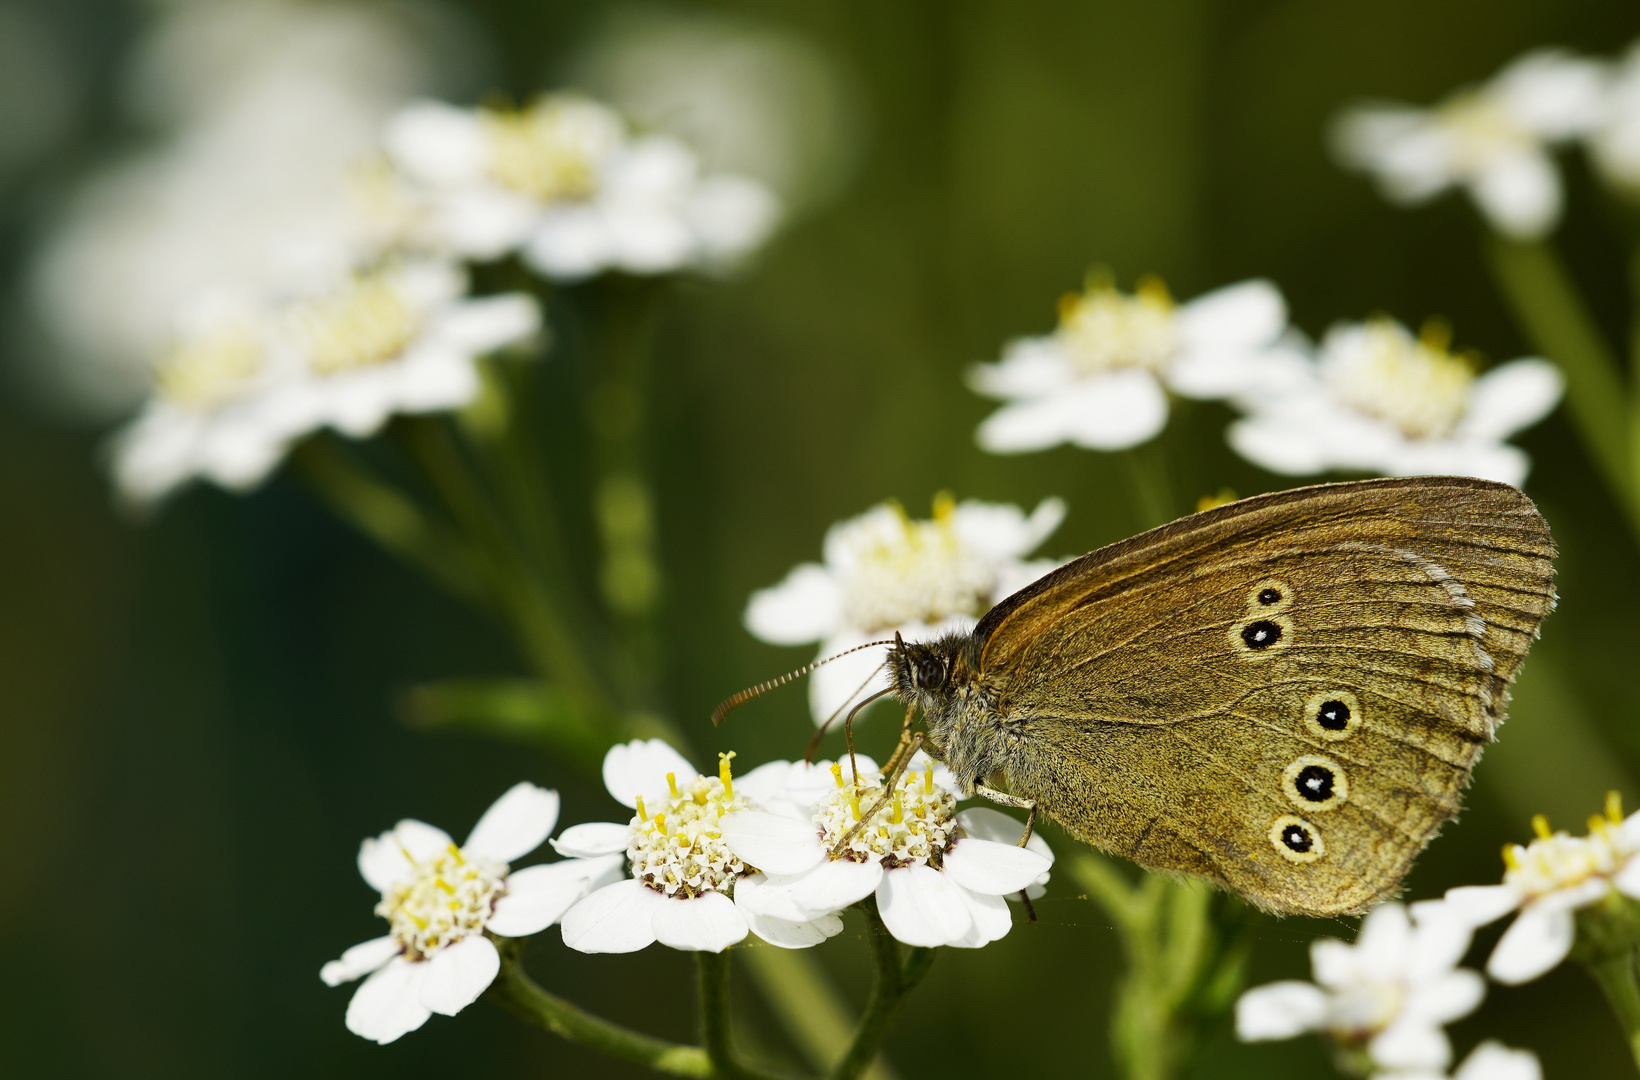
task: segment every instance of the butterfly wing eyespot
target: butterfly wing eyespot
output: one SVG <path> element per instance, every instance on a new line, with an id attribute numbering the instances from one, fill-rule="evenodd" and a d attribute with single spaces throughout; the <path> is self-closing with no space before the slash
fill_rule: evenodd
<path id="1" fill-rule="evenodd" d="M 1313 863 L 1326 855 L 1326 845 L 1320 833 L 1313 824 L 1295 815 L 1284 815 L 1275 819 L 1268 829 L 1268 838 L 1272 846 L 1281 857 L 1295 864 Z"/>
<path id="2" fill-rule="evenodd" d="M 1156 869 L 1200 875 L 1271 911 L 1326 916 L 1361 912 L 1395 893 L 1417 854 L 1458 808 L 1472 768 L 1502 718 L 1508 686 L 1553 602 L 1553 541 L 1530 500 L 1509 486 L 1469 478 L 1423 477 L 1324 485 L 1270 494 L 1199 513 L 1075 560 L 1004 601 L 982 618 L 972 635 L 971 676 L 1027 723 L 1028 736 L 1010 754 L 1005 779 L 1012 794 L 1026 797 L 1080 838 Z M 1298 827 L 1285 844 L 1272 822 Z"/>

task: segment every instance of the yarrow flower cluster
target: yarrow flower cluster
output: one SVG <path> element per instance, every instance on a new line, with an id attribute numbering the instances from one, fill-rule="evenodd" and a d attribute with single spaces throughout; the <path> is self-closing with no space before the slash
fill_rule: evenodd
<path id="1" fill-rule="evenodd" d="M 1541 419 L 1559 402 L 1564 382 L 1555 366 L 1540 358 L 1519 358 L 1478 374 L 1474 358 L 1450 352 L 1447 328 L 1433 322 L 1417 337 L 1388 317 L 1357 323 L 1339 323 L 1327 333 L 1314 360 L 1295 364 L 1280 390 L 1238 398 L 1246 414 L 1229 428 L 1229 444 L 1246 458 L 1271 471 L 1291 476 L 1338 470 L 1371 472 L 1393 476 L 1432 474 L 1470 475 L 1520 485 L 1530 466 L 1525 452 L 1503 440 Z"/>
<path id="2" fill-rule="evenodd" d="M 804 563 L 793 569 L 781 584 L 753 593 L 743 618 L 752 635 L 773 644 L 792 645 L 820 641 L 822 658 L 900 633 L 913 641 L 968 628 L 993 604 L 1057 566 L 1054 560 L 1025 560 L 1060 524 L 1066 511 L 1060 499 L 1044 499 L 1028 517 L 1018 507 L 969 500 L 959 503 L 943 494 L 936 497 L 931 520 L 913 521 L 897 503 L 889 502 L 831 527 L 825 535 L 822 564 Z M 810 704 L 818 725 L 885 685 L 882 650 L 868 649 L 818 667 L 810 679 Z"/>
<path id="3" fill-rule="evenodd" d="M 1436 908 L 1424 908 L 1413 919 L 1399 903 L 1388 903 L 1375 908 L 1364 921 L 1355 946 L 1329 938 L 1313 942 L 1311 953 L 1315 984 L 1291 980 L 1256 988 L 1243 994 L 1236 1006 L 1237 1033 L 1245 1041 L 1284 1039 L 1315 1030 L 1329 1036 L 1350 1062 L 1377 1075 L 1425 1074 L 1447 1068 L 1452 1051 L 1442 1026 L 1471 1013 L 1484 997 L 1485 982 L 1476 972 L 1456 967 L 1471 940 L 1468 929 Z"/>
<path id="4" fill-rule="evenodd" d="M 726 815 L 722 827 L 729 848 L 764 869 L 765 878 L 746 900 L 747 907 L 766 916 L 792 920 L 820 917 L 873 895 L 884 924 L 895 937 L 909 945 L 978 948 L 1007 934 L 1012 924 L 1004 897 L 1044 885 L 1054 857 L 1044 841 L 1034 836 L 1027 847 L 1016 846 L 1023 826 L 988 808 L 956 812 L 957 790 L 945 769 L 919 753 L 893 787 L 869 759 L 787 767 L 782 802 L 787 812 L 748 810 Z M 830 786 L 815 783 L 829 772 Z"/>
<path id="5" fill-rule="evenodd" d="M 410 818 L 361 845 L 358 862 L 363 879 L 382 896 L 374 911 L 389 923 L 389 933 L 354 946 L 321 969 L 321 978 L 331 987 L 369 975 L 349 1003 L 345 1019 L 349 1031 L 384 1044 L 422 1026 L 433 1013 L 453 1015 L 470 1004 L 492 983 L 500 969 L 500 956 L 489 936 L 520 937 L 535 934 L 556 922 L 575 900 L 619 870 L 618 859 L 569 860 L 512 871 L 509 864 L 529 854 L 549 836 L 559 815 L 558 793 L 520 782 L 488 809 L 461 847 L 438 828 Z"/>
<path id="6" fill-rule="evenodd" d="M 1535 979 L 1559 964 L 1571 951 L 1576 935 L 1575 914 L 1615 895 L 1640 900 L 1640 812 L 1624 818 L 1616 792 L 1608 796 L 1605 814 L 1589 818 L 1589 834 L 1580 837 L 1552 831 L 1542 814 L 1533 820 L 1537 837 L 1528 845 L 1511 844 L 1503 850 L 1507 869 L 1502 884 L 1450 889 L 1440 902 L 1452 916 L 1475 928 L 1513 912 L 1519 913 L 1495 946 L 1487 964 L 1488 975 L 1504 984 L 1518 984 Z"/>
<path id="7" fill-rule="evenodd" d="M 981 448 L 998 453 L 1035 451 L 1066 443 L 1097 450 L 1121 449 L 1147 441 L 1161 431 L 1168 416 L 1167 389 L 1192 397 L 1219 398 L 1281 377 L 1284 366 L 1279 346 L 1287 325 L 1286 307 L 1278 290 L 1266 281 L 1251 281 L 1218 290 L 1179 306 L 1158 278 L 1143 278 L 1132 295 L 1119 292 L 1108 278 L 1097 274 L 1082 293 L 1066 295 L 1060 302 L 1058 329 L 1051 335 L 1019 339 L 1009 344 L 1000 363 L 974 366 L 968 382 L 979 393 L 1008 402 L 981 424 L 976 435 Z"/>
<path id="8" fill-rule="evenodd" d="M 732 776 L 729 753 L 721 757 L 717 776 L 703 776 L 665 742 L 657 739 L 615 746 L 606 756 L 603 769 L 606 786 L 613 798 L 637 812 L 627 823 L 591 823 L 570 828 L 552 842 L 557 851 L 574 859 L 600 860 L 622 853 L 628 874 L 581 899 L 563 916 L 562 933 L 567 946 L 589 953 L 636 951 L 656 942 L 681 950 L 720 952 L 753 933 L 769 943 L 788 948 L 810 947 L 841 931 L 842 922 L 829 912 L 789 919 L 754 911 L 746 901 L 764 880 L 756 865 L 740 857 L 725 840 L 722 821 L 729 815 L 755 807 L 755 795 L 768 788 L 769 765 L 736 782 Z"/>

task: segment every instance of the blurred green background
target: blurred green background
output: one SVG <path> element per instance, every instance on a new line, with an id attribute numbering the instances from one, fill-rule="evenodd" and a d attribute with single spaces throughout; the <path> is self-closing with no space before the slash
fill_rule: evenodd
<path id="1" fill-rule="evenodd" d="M 665 698 L 702 752 L 738 748 L 744 761 L 799 755 L 811 729 L 802 692 L 771 696 L 713 733 L 706 716 L 720 698 L 811 658 L 757 643 L 738 624 L 746 596 L 817 553 L 827 524 L 895 495 L 920 515 L 936 490 L 1024 504 L 1062 494 L 1072 511 L 1047 553 L 1077 554 L 1140 528 L 1120 460 L 1078 450 L 988 458 L 971 441 L 990 404 L 965 391 L 959 374 L 1013 336 L 1051 329 L 1056 298 L 1101 263 L 1125 282 L 1153 270 L 1182 298 L 1254 275 L 1276 280 L 1305 331 L 1382 310 L 1413 324 L 1438 314 L 1454 322 L 1457 342 L 1502 360 L 1528 351 L 1489 284 L 1475 215 L 1456 197 L 1413 212 L 1393 210 L 1326 159 L 1323 126 L 1339 105 L 1364 94 L 1427 102 L 1543 43 L 1612 56 L 1640 32 L 1640 13 L 1617 0 L 1161 0 L 896 3 L 723 3 L 664 9 L 722 15 L 801 34 L 827 57 L 845 89 L 852 164 L 837 162 L 838 187 L 731 283 L 686 281 L 667 288 L 658 324 L 653 446 L 667 580 Z M 10 380 L 0 404 L 0 813 L 8 842 L 0 904 L 0 1066 L 9 1076 L 421 1076 L 635 1072 L 521 1026 L 486 1002 L 381 1049 L 342 1028 L 347 992 L 321 986 L 318 966 L 378 927 L 352 862 L 359 840 L 410 814 L 462 833 L 504 787 L 525 778 L 564 790 L 567 822 L 607 817 L 608 796 L 538 750 L 469 732 L 413 731 L 397 718 L 396 694 L 421 680 L 522 671 L 505 635 L 356 538 L 284 477 L 249 498 L 196 488 L 144 526 L 115 515 L 97 457 L 103 432 L 53 418 Z M 1478 771 L 1466 814 L 1422 858 L 1408 896 L 1499 878 L 1498 845 L 1527 837 L 1532 812 L 1577 831 L 1611 786 L 1640 801 L 1636 550 L 1568 427 L 1557 415 L 1521 440 L 1538 462 L 1529 484 L 1559 539 L 1562 603 L 1526 667 L 1510 722 Z M 1066 873 L 1058 873 L 1035 923 L 976 953 L 948 950 L 891 1035 L 887 1052 L 901 1074 L 1112 1075 L 1106 1030 L 1118 942 Z M 6 0 L 47 28 L 59 52 L 57 98 L 3 102 L 4 117 L 61 109 L 59 134 L 0 176 L 0 285 L 13 296 L 45 219 L 75 176 L 132 137 L 119 118 L 117 71 L 151 10 L 108 0 Z M 1454 1032 L 1460 1055 L 1484 1036 L 1537 1050 L 1550 1077 L 1623 1075 L 1626 1050 L 1592 983 L 1568 965 L 1530 986 L 1500 989 Z M 531 969 L 545 986 L 656 1035 L 693 1038 L 693 965 L 664 947 L 621 958 L 569 953 L 550 931 L 532 945 Z M 471 1 L 462 7 L 494 66 L 488 81 L 520 98 L 557 83 L 618 10 L 606 3 Z M 1626 340 L 1629 221 L 1570 160 L 1571 212 L 1557 237 L 1615 341 Z M 1226 485 L 1243 495 L 1290 485 L 1231 458 L 1220 437 L 1228 412 L 1199 405 L 1175 412 L 1167 437 L 1183 512 Z M 586 297 L 567 289 L 548 312 L 564 341 L 542 372 L 556 477 L 585 506 L 575 329 Z M 1223 1030 L 1197 1076 L 1329 1075 L 1318 1040 L 1241 1047 Z M 1309 939 L 1353 935 L 1353 923 L 1263 920 L 1252 981 L 1306 976 Z M 865 995 L 866 947 L 850 932 L 816 954 L 856 1003 Z M 791 1053 L 741 978 L 742 1037 L 777 1058 Z M 18 369 L 27 340 L 10 335 L 3 364 Z M 884 751 L 887 724 L 863 730 Z"/>

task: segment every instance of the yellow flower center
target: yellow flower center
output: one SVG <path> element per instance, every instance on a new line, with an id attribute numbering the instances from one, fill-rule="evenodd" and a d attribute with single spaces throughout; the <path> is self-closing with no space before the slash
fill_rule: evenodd
<path id="1" fill-rule="evenodd" d="M 184 342 L 158 362 L 153 372 L 158 393 L 174 404 L 190 408 L 209 408 L 223 404 L 242 391 L 246 383 L 260 371 L 265 359 L 264 340 L 247 326 L 235 324 Z"/>
<path id="2" fill-rule="evenodd" d="M 1416 340 L 1388 319 L 1367 324 L 1365 347 L 1347 355 L 1329 354 L 1324 365 L 1325 378 L 1336 397 L 1347 406 L 1396 426 L 1407 438 L 1436 439 L 1451 436 L 1467 409 L 1475 372 L 1469 359 L 1450 353 L 1446 329 L 1431 323 Z"/>
<path id="3" fill-rule="evenodd" d="M 982 555 L 963 543 L 954 528 L 955 501 L 947 494 L 935 497 L 932 521 L 912 521 L 898 504 L 890 504 L 894 515 L 877 514 L 861 524 L 851 543 L 852 568 L 843 582 L 843 608 L 847 624 L 865 630 L 878 630 L 911 622 L 933 623 L 955 614 L 978 615 L 989 607 L 989 599 L 997 584 L 994 569 Z"/>
<path id="4" fill-rule="evenodd" d="M 571 99 L 548 98 L 524 110 L 481 110 L 480 121 L 487 141 L 489 174 L 500 184 L 516 192 L 542 202 L 588 198 L 596 190 L 598 166 L 611 141 L 611 118 L 600 107 Z"/>
<path id="5" fill-rule="evenodd" d="M 1460 172 L 1472 173 L 1486 167 L 1497 155 L 1530 149 L 1535 144 L 1536 138 L 1516 122 L 1495 98 L 1480 91 L 1471 91 L 1457 95 L 1439 107 L 1437 113 L 1442 124 L 1453 137 L 1455 163 Z"/>
<path id="6" fill-rule="evenodd" d="M 355 278 L 336 294 L 311 303 L 297 313 L 296 322 L 305 344 L 308 367 L 322 375 L 385 363 L 399 357 L 423 327 L 420 316 L 389 283 L 376 274 Z"/>
<path id="7" fill-rule="evenodd" d="M 1174 321 L 1175 306 L 1164 284 L 1155 276 L 1141 279 L 1133 295 L 1123 295 L 1107 280 L 1093 279 L 1081 294 L 1067 294 L 1059 304 L 1060 324 L 1056 335 L 1073 367 L 1086 374 L 1096 374 L 1122 368 L 1136 368 L 1159 372 L 1176 353 L 1178 344 Z"/>
<path id="8" fill-rule="evenodd" d="M 1608 796 L 1607 814 L 1589 818 L 1588 836 L 1575 837 L 1563 832 L 1551 832 L 1546 818 L 1539 814 L 1532 821 L 1537 838 L 1527 845 L 1505 845 L 1504 856 L 1506 867 L 1505 882 L 1518 889 L 1528 901 L 1558 890 L 1577 886 L 1591 879 L 1614 875 L 1636 853 L 1623 843 L 1616 829 L 1622 822 L 1621 807 L 1615 792 Z"/>
<path id="9" fill-rule="evenodd" d="M 471 934 L 482 932 L 496 901 L 504 892 L 508 865 L 466 855 L 452 843 L 446 851 L 421 862 L 415 862 L 411 878 L 386 892 L 374 911 L 389 920 L 391 933 L 404 945 L 406 957 L 417 961 Z"/>
<path id="10" fill-rule="evenodd" d="M 908 770 L 881 807 L 852 836 L 839 857 L 858 862 L 880 860 L 889 868 L 916 864 L 937 866 L 957 838 L 956 799 L 950 792 L 933 784 L 932 766 L 920 771 Z M 831 767 L 837 788 L 820 802 L 812 819 L 820 827 L 823 844 L 830 850 L 860 822 L 863 814 L 871 811 L 887 792 L 883 776 L 844 779 L 846 760 Z"/>
<path id="11" fill-rule="evenodd" d="M 690 898 L 711 890 L 732 894 L 734 882 L 742 875 L 755 872 L 730 851 L 718 827 L 722 816 L 733 811 L 755 808 L 749 800 L 734 794 L 729 769 L 730 754 L 720 755 L 720 769 L 718 777 L 697 776 L 680 784 L 675 774 L 668 774 L 670 793 L 652 814 L 641 797 L 632 822 L 627 851 L 633 877 L 668 896 Z"/>

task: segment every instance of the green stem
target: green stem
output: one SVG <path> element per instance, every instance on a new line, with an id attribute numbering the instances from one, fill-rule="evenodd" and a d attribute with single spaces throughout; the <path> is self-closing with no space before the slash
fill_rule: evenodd
<path id="1" fill-rule="evenodd" d="M 1632 425 L 1621 369 L 1570 275 L 1557 253 L 1547 243 L 1525 243 L 1494 236 L 1490 239 L 1489 254 L 1493 275 L 1531 345 L 1558 365 L 1566 377 L 1566 409 L 1593 462 L 1634 528 L 1640 534 L 1640 489 L 1634 485 L 1640 473 L 1640 462 L 1633 457 L 1639 431 Z"/>
<path id="2" fill-rule="evenodd" d="M 482 601 L 486 594 L 476 557 L 460 536 L 430 519 L 413 499 L 377 477 L 326 434 L 303 441 L 291 458 L 310 486 L 335 515 L 389 553 L 422 572 L 451 593 L 469 601 Z"/>
<path id="3" fill-rule="evenodd" d="M 755 944 L 739 951 L 769 1008 L 778 1016 L 809 1066 L 827 1072 L 835 1064 L 837 1048 L 849 1042 L 854 1026 L 848 1008 L 808 952 Z M 880 1057 L 862 1073 L 864 1080 L 895 1080 L 895 1074 Z"/>
<path id="4" fill-rule="evenodd" d="M 506 955 L 501 971 L 488 993 L 520 1017 L 567 1040 L 672 1076 L 706 1078 L 721 1076 L 705 1050 L 653 1038 L 591 1014 L 545 990 L 528 977 L 515 955 Z"/>
<path id="5" fill-rule="evenodd" d="M 1163 448 L 1159 436 L 1148 444 L 1134 447 L 1124 452 L 1142 531 L 1165 523 L 1175 518 L 1174 503 Z"/>
<path id="6" fill-rule="evenodd" d="M 871 932 L 869 938 L 875 964 L 876 974 L 867 1004 L 848 1050 L 832 1071 L 830 1080 L 853 1080 L 861 1074 L 876 1056 L 892 1021 L 910 993 L 927 973 L 935 954 L 933 949 L 915 947 L 902 959 L 900 946 L 884 925 L 872 902 L 859 905 L 866 915 Z"/>
<path id="7" fill-rule="evenodd" d="M 501 608 L 510 615 L 539 673 L 551 676 L 579 698 L 606 706 L 605 696 L 579 646 L 529 564 L 524 560 L 469 468 L 464 455 L 443 418 L 413 416 L 401 422 L 414 453 L 438 493 L 461 527 L 488 556 L 494 578 L 490 585 Z"/>
<path id="8" fill-rule="evenodd" d="M 1640 982 L 1637 982 L 1634 949 L 1631 947 L 1584 961 L 1604 993 L 1625 1034 L 1638 1069 L 1640 1069 Z"/>
<path id="9" fill-rule="evenodd" d="M 757 1080 L 768 1075 L 748 1067 L 739 1061 L 733 1050 L 730 1001 L 730 959 L 728 953 L 699 951 L 696 955 L 699 975 L 699 1000 L 701 1020 L 701 1035 L 704 1052 L 712 1067 L 714 1076 L 736 1080 Z"/>

